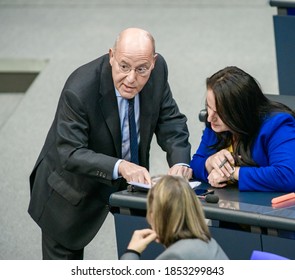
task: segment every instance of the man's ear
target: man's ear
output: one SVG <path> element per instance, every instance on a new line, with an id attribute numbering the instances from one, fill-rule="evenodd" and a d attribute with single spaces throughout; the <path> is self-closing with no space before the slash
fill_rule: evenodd
<path id="1" fill-rule="evenodd" d="M 110 48 L 109 51 L 109 62 L 111 66 L 112 66 L 114 54 L 114 52 L 112 48 Z"/>

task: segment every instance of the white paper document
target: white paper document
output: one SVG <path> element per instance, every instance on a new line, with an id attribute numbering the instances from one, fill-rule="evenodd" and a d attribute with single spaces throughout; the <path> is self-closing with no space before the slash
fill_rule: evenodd
<path id="1" fill-rule="evenodd" d="M 138 189 L 140 189 L 148 191 L 151 187 L 152 186 L 147 184 L 135 182 L 130 181 L 127 183 L 136 187 L 138 187 Z M 192 189 L 194 189 L 200 185 L 202 183 L 199 181 L 192 181 L 188 183 L 190 184 L 188 185 L 190 185 Z"/>

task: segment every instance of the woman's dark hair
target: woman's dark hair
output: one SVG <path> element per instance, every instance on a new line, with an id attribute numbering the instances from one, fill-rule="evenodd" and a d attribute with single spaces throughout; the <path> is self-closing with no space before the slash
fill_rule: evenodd
<path id="1" fill-rule="evenodd" d="M 251 147 L 254 140 L 258 133 L 264 119 L 271 114 L 278 112 L 287 112 L 295 117 L 295 112 L 285 105 L 280 103 L 269 100 L 263 93 L 258 82 L 249 74 L 235 66 L 229 66 L 217 72 L 206 80 L 207 89 L 211 89 L 215 95 L 216 112 L 224 123 L 230 128 L 231 132 L 227 132 L 217 133 L 218 141 L 213 147 L 218 150 L 229 147 L 234 136 L 236 142 L 236 146 L 234 151 L 234 155 L 238 165 L 256 165 L 251 156 Z"/>

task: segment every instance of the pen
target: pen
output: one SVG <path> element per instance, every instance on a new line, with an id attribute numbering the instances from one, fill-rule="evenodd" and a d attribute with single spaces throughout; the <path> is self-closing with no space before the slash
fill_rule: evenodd
<path id="1" fill-rule="evenodd" d="M 209 194 L 214 194 L 214 190 L 208 190 L 208 191 L 202 194 L 202 196 L 205 196 Z"/>
<path id="2" fill-rule="evenodd" d="M 222 168 L 227 162 L 228 161 L 226 157 L 221 163 L 220 162 L 219 168 Z"/>

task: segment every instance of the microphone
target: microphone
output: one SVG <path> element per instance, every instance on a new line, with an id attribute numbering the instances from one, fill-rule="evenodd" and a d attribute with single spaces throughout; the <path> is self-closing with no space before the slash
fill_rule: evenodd
<path id="1" fill-rule="evenodd" d="M 220 198 L 216 195 L 212 194 L 209 194 L 205 196 L 205 201 L 209 203 L 218 203 L 219 199 Z"/>
<path id="2" fill-rule="evenodd" d="M 198 195 L 198 198 L 203 199 L 207 202 L 210 203 L 218 203 L 219 199 L 220 198 L 216 195 L 209 193 L 210 194 L 202 195 Z"/>
<path id="3" fill-rule="evenodd" d="M 200 190 L 196 189 L 195 191 L 197 195 L 198 198 L 203 199 L 207 202 L 210 203 L 218 203 L 219 199 L 220 198 L 216 195 L 214 195 L 214 190 L 206 190 L 205 193 L 202 189 Z"/>

